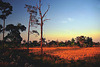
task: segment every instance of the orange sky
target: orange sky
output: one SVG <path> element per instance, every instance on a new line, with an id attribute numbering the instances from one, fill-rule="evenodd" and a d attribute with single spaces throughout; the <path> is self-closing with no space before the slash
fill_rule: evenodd
<path id="1" fill-rule="evenodd" d="M 60 32 L 53 32 L 51 33 L 47 31 L 46 33 L 45 31 L 43 35 L 45 39 L 46 37 L 46 40 L 57 40 L 61 41 L 70 40 L 73 38 L 77 38 L 75 37 L 80 36 L 82 35 L 88 37 L 92 37 L 93 41 L 96 42 L 100 42 L 100 37 L 99 39 L 100 33 L 100 32 L 96 31 L 80 32 L 73 32 L 75 31 L 71 32 L 73 31 L 69 32 L 64 32 L 66 33 L 62 32 L 58 31 Z M 31 33 L 30 38 L 31 41 L 35 40 L 39 41 L 40 38 L 40 34 L 39 36 L 33 35 Z M 27 40 L 27 33 L 23 33 L 20 35 L 24 38 L 23 39 Z"/>

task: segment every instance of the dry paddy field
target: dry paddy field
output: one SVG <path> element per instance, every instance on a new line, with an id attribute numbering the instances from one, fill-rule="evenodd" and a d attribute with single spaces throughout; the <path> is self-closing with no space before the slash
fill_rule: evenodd
<path id="1" fill-rule="evenodd" d="M 64 59 L 77 61 L 78 60 L 83 60 L 87 58 L 88 57 L 95 57 L 97 55 L 100 55 L 100 47 L 90 47 L 86 48 L 74 47 L 43 47 L 43 49 L 44 53 L 56 56 L 59 56 L 60 58 L 64 58 Z M 39 47 L 35 47 L 33 48 L 28 48 L 30 49 L 30 53 L 40 54 L 40 48 Z M 100 58 L 98 59 L 99 61 L 100 59 Z M 24 47 L 23 49 L 25 49 Z M 100 56 L 99 56 L 99 57 L 100 57 Z"/>

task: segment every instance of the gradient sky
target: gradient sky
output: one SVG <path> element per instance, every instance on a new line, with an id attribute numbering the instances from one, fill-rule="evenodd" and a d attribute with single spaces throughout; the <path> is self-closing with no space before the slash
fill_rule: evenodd
<path id="1" fill-rule="evenodd" d="M 47 41 L 48 40 L 61 40 L 59 41 L 71 40 L 73 38 L 77 38 L 75 37 L 83 35 L 88 37 L 88 36 L 93 38 L 93 41 L 98 42 L 100 42 L 100 18 L 99 20 L 100 16 L 100 0 L 42 0 L 42 13 L 44 13 L 47 8 L 47 5 L 50 4 L 50 8 L 45 18 L 49 19 L 51 20 L 49 20 L 45 22 L 44 22 L 43 37 L 45 37 Z M 9 15 L 6 20 L 6 25 L 9 24 L 13 23 L 11 24 L 18 25 L 16 24 L 20 23 L 24 25 L 28 28 L 29 14 L 30 13 L 28 13 L 26 8 L 24 8 L 25 6 L 25 4 L 32 5 L 36 5 L 37 2 L 38 4 L 38 0 L 3 0 L 4 2 L 8 2 L 13 6 L 13 10 L 12 15 Z M 40 36 L 36 37 L 36 35 L 32 35 L 31 33 L 30 38 L 31 41 L 35 40 L 39 40 Z M 25 32 L 21 33 L 22 38 L 27 40 L 27 29 Z M 37 29 L 40 33 L 40 28 L 38 25 L 38 28 L 31 28 L 33 29 Z M 0 24 L 2 24 L 3 23 L 1 19 L 0 20 Z M 0 39 L 2 39 L 2 34 L 0 34 Z"/>

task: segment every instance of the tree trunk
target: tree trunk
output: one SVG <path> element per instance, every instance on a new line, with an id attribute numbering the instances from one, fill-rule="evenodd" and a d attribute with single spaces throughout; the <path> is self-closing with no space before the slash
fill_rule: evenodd
<path id="1" fill-rule="evenodd" d="M 5 29 L 5 19 L 3 19 L 3 39 L 4 41 L 4 37 Z"/>
<path id="2" fill-rule="evenodd" d="M 42 17 L 41 8 L 41 0 L 39 0 L 39 6 L 38 10 L 39 8 L 39 12 L 41 19 L 41 56 L 43 53 L 43 46 L 42 48 L 43 42 L 43 22 L 44 20 L 43 19 L 46 13 L 48 12 L 49 8 L 48 6 L 48 8 L 44 14 L 43 15 Z"/>
<path id="3" fill-rule="evenodd" d="M 43 55 L 43 50 L 42 45 L 43 39 L 42 41 L 43 37 L 43 21 L 41 16 L 41 55 Z"/>
<path id="4" fill-rule="evenodd" d="M 3 19 L 3 43 L 2 44 L 4 49 L 4 39 L 5 27 L 5 19 Z"/>
<path id="5" fill-rule="evenodd" d="M 30 29 L 30 24 L 32 13 L 30 13 L 29 25 L 28 28 L 28 44 L 27 49 L 29 53 L 29 41 Z"/>

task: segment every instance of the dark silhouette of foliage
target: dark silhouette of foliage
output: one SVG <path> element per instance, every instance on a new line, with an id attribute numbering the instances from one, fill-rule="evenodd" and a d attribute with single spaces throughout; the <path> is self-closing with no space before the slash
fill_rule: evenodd
<path id="1" fill-rule="evenodd" d="M 68 45 L 71 45 L 71 41 L 69 39 L 68 41 Z"/>
<path id="2" fill-rule="evenodd" d="M 32 44 L 34 46 L 40 46 L 40 45 L 37 41 L 33 41 Z"/>
<path id="3" fill-rule="evenodd" d="M 68 45 L 68 41 L 66 39 L 65 43 L 66 47 Z"/>
<path id="4" fill-rule="evenodd" d="M 2 11 L 2 15 L 0 15 L 1 20 L 2 19 L 6 19 L 6 17 L 10 14 L 12 14 L 12 5 L 11 7 L 10 3 L 4 2 L 1 0 L 0 1 L 0 10 Z"/>
<path id="5" fill-rule="evenodd" d="M 33 35 L 35 32 L 38 36 L 39 34 L 36 30 L 32 30 Z"/>
<path id="6" fill-rule="evenodd" d="M 57 45 L 57 42 L 53 40 L 50 42 L 49 41 L 49 45 L 53 46 Z"/>
<path id="7" fill-rule="evenodd" d="M 85 47 L 90 46 L 88 47 L 93 46 L 93 43 L 92 38 L 84 36 L 79 36 L 77 37 L 76 38 L 77 44 L 81 46 L 81 47 Z"/>
<path id="8" fill-rule="evenodd" d="M 88 37 L 87 36 L 86 41 L 85 43 L 89 45 L 87 46 L 93 46 L 93 43 L 92 38 Z"/>
<path id="9" fill-rule="evenodd" d="M 10 3 L 4 2 L 1 0 L 0 1 L 0 10 L 2 14 L 0 14 L 0 17 L 3 21 L 3 38 L 4 40 L 4 36 L 5 24 L 5 20 L 8 15 L 12 14 L 12 5 L 11 7 Z"/>
<path id="10" fill-rule="evenodd" d="M 80 46 L 79 40 L 77 43 L 77 46 Z"/>
<path id="11" fill-rule="evenodd" d="M 71 41 L 71 46 L 74 46 L 75 45 L 75 41 L 73 37 Z"/>
<path id="12" fill-rule="evenodd" d="M 3 28 L 1 24 L 0 25 L 0 34 L 2 32 L 2 28 Z"/>
<path id="13" fill-rule="evenodd" d="M 47 46 L 47 43 L 46 38 L 42 38 L 42 46 Z M 39 43 L 40 45 L 41 43 L 41 37 Z"/>
<path id="14" fill-rule="evenodd" d="M 85 38 L 87 37 L 82 36 L 78 36 L 77 38 L 76 36 L 76 41 L 79 42 L 81 47 L 83 47 L 83 46 L 85 42 Z"/>
<path id="15" fill-rule="evenodd" d="M 19 24 L 16 26 L 12 24 L 10 24 L 6 26 L 6 31 L 8 31 L 8 33 L 6 37 L 4 39 L 5 42 L 10 42 L 15 44 L 20 43 L 21 43 L 22 39 L 22 37 L 20 35 L 21 30 L 22 32 L 26 30 L 26 27 L 23 25 Z"/>
<path id="16" fill-rule="evenodd" d="M 65 44 L 62 40 L 59 44 L 59 46 L 65 46 Z"/>
<path id="17" fill-rule="evenodd" d="M 23 40 L 24 45 L 26 42 L 26 40 Z"/>

